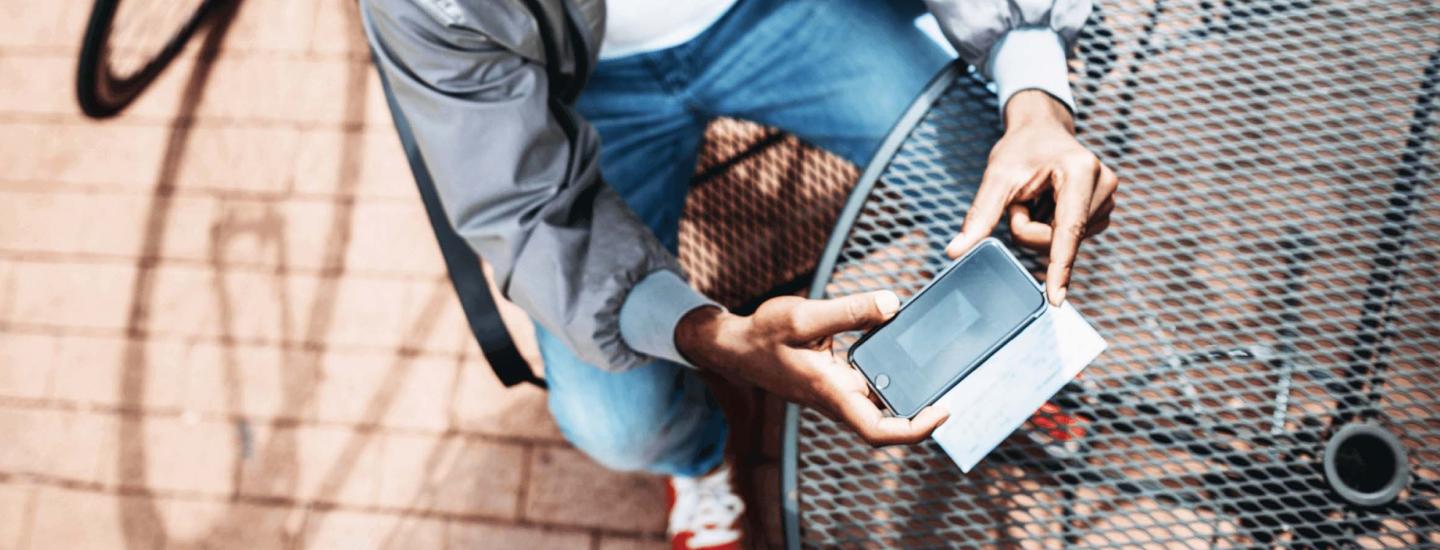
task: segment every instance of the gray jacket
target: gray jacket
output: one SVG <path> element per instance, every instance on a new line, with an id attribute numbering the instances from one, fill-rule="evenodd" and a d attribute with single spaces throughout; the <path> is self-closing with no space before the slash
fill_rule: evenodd
<path id="1" fill-rule="evenodd" d="M 683 314 L 708 301 L 683 282 L 678 263 L 599 175 L 599 136 L 571 106 L 597 58 L 605 21 L 604 0 L 360 0 L 364 25 L 377 61 L 412 129 L 449 219 L 457 231 L 493 269 L 501 291 L 584 360 L 607 370 L 626 370 L 655 357 L 684 362 L 673 343 L 673 329 Z M 996 80 L 1002 103 L 1018 90 L 1042 89 L 1074 108 L 1066 75 L 1065 53 L 1091 12 L 1090 0 L 926 0 L 942 30 L 963 58 Z M 542 12 L 544 21 L 536 21 L 526 3 Z M 551 42 L 542 37 L 541 26 L 550 30 Z"/>

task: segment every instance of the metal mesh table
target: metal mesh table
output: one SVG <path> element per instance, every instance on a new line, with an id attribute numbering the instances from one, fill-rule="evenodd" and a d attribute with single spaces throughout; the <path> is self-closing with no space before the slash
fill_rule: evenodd
<path id="1" fill-rule="evenodd" d="M 816 412 L 791 408 L 787 415 L 783 484 L 787 543 L 792 547 L 878 546 L 1409 547 L 1440 546 L 1440 197 L 1440 4 L 1432 0 L 1380 2 L 1159 0 L 1104 3 L 1079 43 L 1074 82 L 1081 98 L 1080 134 L 1125 180 L 1110 230 L 1083 247 L 1070 298 L 1111 343 L 1102 357 L 968 475 L 961 474 L 933 443 L 876 450 Z M 913 293 L 944 263 L 942 247 L 957 232 L 999 128 L 994 95 L 963 68 L 951 67 L 925 92 L 864 173 L 821 260 L 811 295 L 828 296 L 881 288 Z"/>

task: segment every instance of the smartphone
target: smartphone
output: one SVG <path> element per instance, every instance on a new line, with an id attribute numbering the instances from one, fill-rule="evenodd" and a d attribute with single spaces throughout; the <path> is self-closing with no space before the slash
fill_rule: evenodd
<path id="1" fill-rule="evenodd" d="M 938 399 L 1043 313 L 1046 303 L 1043 288 L 1004 245 L 993 237 L 983 241 L 940 273 L 905 304 L 890 320 L 863 335 L 849 350 L 848 361 L 863 373 L 874 391 L 894 414 L 910 418 Z"/>

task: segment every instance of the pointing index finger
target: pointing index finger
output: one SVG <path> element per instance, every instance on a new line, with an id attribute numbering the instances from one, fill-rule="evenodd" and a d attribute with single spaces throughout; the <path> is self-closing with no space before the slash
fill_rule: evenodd
<path id="1" fill-rule="evenodd" d="M 1056 209 L 1046 284 L 1048 297 L 1052 305 L 1058 306 L 1064 301 L 1077 252 L 1085 232 L 1086 223 L 1089 216 L 1089 203 L 1097 176 L 1098 162 L 1092 158 L 1087 162 L 1074 162 L 1066 165 L 1055 172 L 1056 184 Z"/>
<path id="2" fill-rule="evenodd" d="M 946 247 L 945 252 L 950 258 L 957 258 L 991 233 L 1004 213 L 1008 197 L 1007 191 L 992 170 L 987 170 L 971 206 L 965 217 L 960 235 L 954 238 Z"/>

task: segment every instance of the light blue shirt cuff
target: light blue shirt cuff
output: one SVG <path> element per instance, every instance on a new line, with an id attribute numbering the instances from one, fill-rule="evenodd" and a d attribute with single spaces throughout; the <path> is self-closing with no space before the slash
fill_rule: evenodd
<path id="1" fill-rule="evenodd" d="M 1063 102 L 1072 113 L 1077 111 L 1069 82 L 1064 43 L 1060 35 L 1053 30 L 1037 27 L 1015 29 L 1008 32 L 992 50 L 986 68 L 996 83 L 1002 118 L 1007 101 L 1017 92 L 1032 89 L 1041 90 Z"/>
<path id="2" fill-rule="evenodd" d="M 620 310 L 619 319 L 621 335 L 626 344 L 635 350 L 650 356 L 693 367 L 679 352 L 675 344 L 675 329 L 683 316 L 698 307 L 710 306 L 721 307 L 694 289 L 676 273 L 662 270 L 649 274 L 630 290 Z"/>

